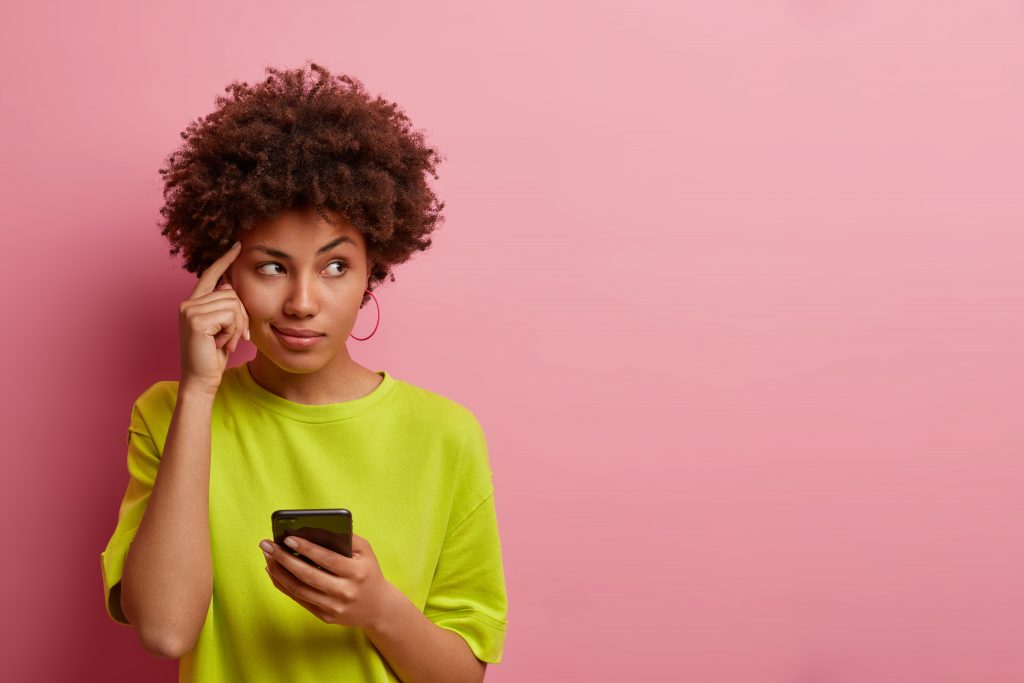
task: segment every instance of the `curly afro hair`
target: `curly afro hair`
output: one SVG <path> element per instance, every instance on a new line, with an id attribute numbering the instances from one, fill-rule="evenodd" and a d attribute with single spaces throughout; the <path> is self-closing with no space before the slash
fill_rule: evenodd
<path id="1" fill-rule="evenodd" d="M 231 97 L 217 96 L 215 111 L 190 123 L 181 136 L 186 142 L 168 156 L 159 172 L 165 181 L 161 231 L 171 244 L 170 255 L 184 254 L 186 270 L 199 275 L 247 229 L 290 210 L 313 207 L 338 212 L 363 233 L 372 267 L 368 288 L 390 276 L 394 282 L 392 268 L 431 246 L 430 234 L 444 219 L 440 212 L 444 207 L 427 184 L 426 173 L 437 179 L 436 166 L 444 157 L 424 143 L 423 133 L 412 129 L 409 119 L 397 105 L 380 97 L 370 98 L 360 80 L 347 75 L 334 75 L 317 63 L 307 62 L 304 68 L 281 70 L 266 66 L 267 79 L 255 86 L 235 81 L 225 88 Z M 365 293 L 361 305 L 370 300 Z"/>

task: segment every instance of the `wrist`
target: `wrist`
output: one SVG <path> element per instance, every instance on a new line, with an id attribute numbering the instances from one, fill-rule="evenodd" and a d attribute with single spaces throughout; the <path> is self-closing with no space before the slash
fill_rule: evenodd
<path id="1" fill-rule="evenodd" d="M 379 597 L 375 602 L 376 608 L 371 616 L 363 626 L 368 635 L 377 635 L 386 633 L 389 627 L 400 614 L 406 603 L 411 604 L 406 596 L 393 584 L 383 578 Z"/>
<path id="2" fill-rule="evenodd" d="M 183 396 L 192 397 L 202 400 L 213 400 L 217 393 L 220 387 L 199 381 L 186 379 L 179 382 L 179 389 L 178 393 L 179 397 Z"/>

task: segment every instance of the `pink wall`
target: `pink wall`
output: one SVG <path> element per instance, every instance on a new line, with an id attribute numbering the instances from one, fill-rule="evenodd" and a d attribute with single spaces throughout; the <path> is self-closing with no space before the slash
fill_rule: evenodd
<path id="1" fill-rule="evenodd" d="M 398 101 L 448 157 L 437 185 L 448 215 L 432 250 L 407 263 L 381 291 L 382 324 L 372 341 L 349 345 L 359 362 L 455 398 L 473 408 L 489 434 L 510 601 L 505 660 L 488 671 L 489 682 L 686 680 L 713 683 L 996 683 L 1024 680 L 1021 418 L 1024 266 L 1024 54 L 1019 1 L 738 2 L 381 3 L 7 3 L 1 11 L 3 161 L 0 166 L 6 259 L 3 270 L 5 466 L 0 495 L 10 543 L 0 568 L 9 630 L 0 647 L 8 680 L 175 680 L 176 662 L 151 659 L 103 610 L 98 554 L 109 537 L 126 481 L 124 436 L 132 400 L 154 380 L 177 378 L 177 306 L 195 282 L 168 254 L 157 227 L 161 160 L 232 79 L 259 80 L 266 64 L 291 68 L 310 58 L 360 77 L 371 91 Z M 252 356 L 245 342 L 232 366 Z"/>

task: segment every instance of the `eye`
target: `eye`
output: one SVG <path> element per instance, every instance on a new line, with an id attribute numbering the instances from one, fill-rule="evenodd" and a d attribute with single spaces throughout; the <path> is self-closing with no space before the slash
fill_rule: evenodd
<path id="1" fill-rule="evenodd" d="M 335 260 L 327 265 L 332 265 L 337 264 L 340 266 L 339 275 L 344 273 L 348 269 L 346 261 L 341 260 Z"/>
<path id="2" fill-rule="evenodd" d="M 336 264 L 340 266 L 337 276 L 339 277 L 348 271 L 348 264 L 343 260 L 334 260 L 327 265 L 330 266 Z M 259 269 L 269 266 L 279 267 L 283 268 L 282 264 L 275 262 L 267 262 L 257 266 L 257 272 L 263 275 L 272 275 L 274 274 Z"/>
<path id="3" fill-rule="evenodd" d="M 279 266 L 282 264 L 274 263 L 265 263 L 257 266 L 257 272 L 263 275 L 269 275 L 271 274 L 260 270 L 266 266 Z"/>

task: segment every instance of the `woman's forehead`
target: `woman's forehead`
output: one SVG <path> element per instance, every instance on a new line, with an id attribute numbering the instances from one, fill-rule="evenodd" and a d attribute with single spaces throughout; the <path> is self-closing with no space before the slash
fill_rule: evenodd
<path id="1" fill-rule="evenodd" d="M 300 210 L 294 209 L 254 226 L 242 239 L 250 245 L 260 244 L 287 252 L 290 248 L 296 252 L 313 254 L 322 252 L 325 246 L 331 244 L 326 249 L 347 244 L 362 249 L 366 243 L 360 230 L 336 214 L 332 216 L 333 222 L 328 224 L 315 209 Z"/>

